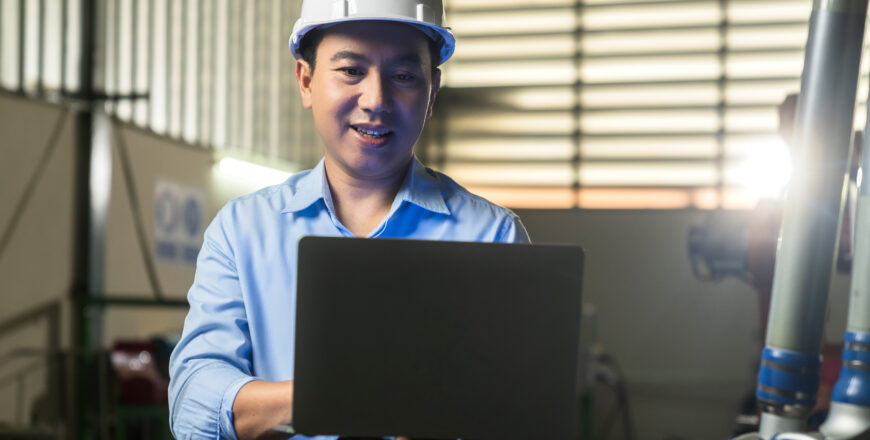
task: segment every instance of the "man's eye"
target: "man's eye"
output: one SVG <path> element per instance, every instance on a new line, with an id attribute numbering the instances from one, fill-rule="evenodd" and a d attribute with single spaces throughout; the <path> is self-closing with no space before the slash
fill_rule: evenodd
<path id="1" fill-rule="evenodd" d="M 404 73 L 400 73 L 395 75 L 396 79 L 403 82 L 409 82 L 414 80 L 415 76 L 411 74 Z"/>
<path id="2" fill-rule="evenodd" d="M 350 76 L 360 76 L 363 72 L 359 69 L 355 68 L 341 68 L 339 70 Z"/>

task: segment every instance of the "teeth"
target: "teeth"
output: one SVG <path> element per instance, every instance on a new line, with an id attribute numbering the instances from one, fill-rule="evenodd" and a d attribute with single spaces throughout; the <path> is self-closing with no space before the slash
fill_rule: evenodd
<path id="1" fill-rule="evenodd" d="M 363 129 L 364 128 L 355 127 L 356 130 L 366 135 L 371 136 L 383 136 L 389 133 L 389 130 L 379 131 Z"/>

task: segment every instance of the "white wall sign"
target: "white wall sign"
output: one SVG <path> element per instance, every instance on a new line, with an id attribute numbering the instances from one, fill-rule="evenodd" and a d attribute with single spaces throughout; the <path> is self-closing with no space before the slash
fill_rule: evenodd
<path id="1" fill-rule="evenodd" d="M 158 261 L 175 264 L 194 265 L 201 246 L 204 227 L 204 200 L 203 192 L 199 189 L 158 179 L 155 183 L 154 200 L 154 222 L 155 254 Z"/>

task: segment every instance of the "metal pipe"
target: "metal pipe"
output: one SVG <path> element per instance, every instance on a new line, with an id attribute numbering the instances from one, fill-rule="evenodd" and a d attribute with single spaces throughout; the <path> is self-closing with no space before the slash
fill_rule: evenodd
<path id="1" fill-rule="evenodd" d="M 243 64 L 241 55 L 242 51 L 242 41 L 243 37 L 242 33 L 243 5 L 237 0 L 231 0 L 232 8 L 230 16 L 232 31 L 232 55 L 230 59 L 232 70 L 230 74 L 230 80 L 227 85 L 229 90 L 230 102 L 229 108 L 227 113 L 230 118 L 229 128 L 229 140 L 228 144 L 233 148 L 239 149 L 241 146 L 241 126 L 240 122 L 242 113 L 241 110 L 242 105 L 241 94 L 242 91 L 241 70 Z"/>
<path id="2" fill-rule="evenodd" d="M 216 149 L 218 119 L 217 112 L 217 95 L 219 92 L 218 74 L 219 68 L 218 64 L 220 47 L 218 34 L 220 4 L 216 3 L 212 3 L 212 19 L 210 40 L 212 47 L 211 74 L 211 87 L 209 94 L 210 109 L 208 143 L 211 149 Z"/>
<path id="3" fill-rule="evenodd" d="M 193 119 L 194 127 L 193 131 L 196 142 L 203 143 L 205 137 L 203 133 L 204 124 L 202 124 L 202 115 L 204 107 L 202 100 L 204 95 L 203 90 L 205 86 L 205 82 L 203 77 L 204 49 L 204 38 L 203 27 L 206 21 L 204 11 L 204 2 L 201 0 L 196 3 L 198 12 L 194 15 L 198 18 L 196 26 L 197 32 L 196 36 L 197 46 L 196 52 L 197 56 L 195 79 L 196 89 L 196 97 L 194 107 L 194 117 Z"/>
<path id="4" fill-rule="evenodd" d="M 121 0 L 114 0 L 113 5 L 113 41 L 113 51 L 112 60 L 114 61 L 113 76 L 114 88 L 110 91 L 107 90 L 107 94 L 122 94 L 121 85 L 121 70 L 122 66 L 121 53 L 121 38 L 122 16 L 122 7 Z M 120 102 L 115 101 L 110 103 L 112 115 L 117 116 L 121 105 Z"/>
<path id="5" fill-rule="evenodd" d="M 25 89 L 24 85 L 25 79 L 24 80 L 25 64 L 25 48 L 26 26 L 26 6 L 24 0 L 19 0 L 19 11 L 18 9 L 19 16 L 18 29 L 19 33 L 18 44 L 18 92 L 23 94 Z"/>
<path id="6" fill-rule="evenodd" d="M 187 140 L 185 136 L 187 125 L 187 97 L 188 83 L 187 78 L 188 64 L 188 0 L 181 0 L 180 25 L 180 52 L 181 56 L 180 63 L 180 82 L 179 97 L 180 101 L 179 108 L 179 129 L 176 137 L 183 140 Z"/>
<path id="7" fill-rule="evenodd" d="M 760 430 L 766 437 L 801 425 L 815 403 L 815 394 L 819 383 L 820 355 L 829 284 L 835 257 L 851 143 L 853 115 L 867 4 L 867 0 L 815 0 L 811 17 L 793 143 L 796 156 L 794 176 L 784 208 L 784 216 L 774 277 L 771 310 L 768 322 L 767 339 L 759 375 L 757 395 L 764 414 Z M 789 423 L 773 423 L 784 418 Z"/>
<path id="8" fill-rule="evenodd" d="M 166 19 L 166 28 L 164 33 L 165 37 L 165 64 L 164 76 L 165 122 L 164 133 L 167 137 L 171 135 L 171 126 L 173 103 L 171 90 L 172 68 L 173 55 L 171 42 L 174 29 L 172 10 L 175 4 L 168 0 L 164 0 Z"/>
<path id="9" fill-rule="evenodd" d="M 832 393 L 832 399 L 829 416 L 819 430 L 829 439 L 841 439 L 852 438 L 870 428 L 870 310 L 870 274 L 867 270 L 870 266 L 870 174 L 860 182 L 853 256 L 850 303 L 840 375 Z M 870 164 L 870 135 L 863 138 L 862 161 L 865 170 Z M 870 130 L 870 115 L 867 116 L 864 134 Z"/>
<path id="10" fill-rule="evenodd" d="M 2 73 L 5 71 L 4 67 L 3 59 L 4 61 L 3 54 L 3 45 L 0 41 L 0 85 L 2 87 L 4 74 Z M 5 11 L 5 2 L 0 1 L 0 26 L 3 26 L 3 22 Z M 0 33 L 0 39 L 2 39 L 2 33 Z"/>
<path id="11" fill-rule="evenodd" d="M 75 196 L 73 265 L 72 278 L 73 322 L 73 343 L 75 352 L 84 352 L 99 339 L 97 318 L 84 309 L 93 290 L 102 286 L 95 286 L 94 281 L 99 280 L 101 267 L 94 261 L 91 251 L 93 239 L 92 216 L 91 208 L 93 200 L 89 176 L 92 170 L 92 152 L 93 114 L 90 108 L 76 114 L 76 140 L 74 196 Z M 97 47 L 94 30 L 97 23 L 96 0 L 82 0 L 79 31 L 80 59 L 78 72 L 81 97 L 90 103 L 94 94 L 95 54 Z M 93 359 L 82 355 L 75 360 L 76 378 L 74 385 L 77 402 L 74 406 L 76 415 L 71 428 L 78 435 L 71 438 L 94 438 L 93 400 L 91 400 Z"/>
<path id="12" fill-rule="evenodd" d="M 129 6 L 130 30 L 130 85 L 129 90 L 123 91 L 119 91 L 120 94 L 129 93 L 134 95 L 137 91 L 138 57 L 140 52 L 138 49 L 138 13 L 139 6 L 137 0 L 130 0 Z M 136 123 L 137 109 L 139 106 L 139 101 L 133 101 L 129 103 L 130 115 L 129 120 Z"/>
<path id="13" fill-rule="evenodd" d="M 145 123 L 149 130 L 154 130 L 153 109 L 153 104 L 155 96 L 154 83 L 154 68 L 155 50 L 156 46 L 154 43 L 156 37 L 155 26 L 155 0 L 149 0 L 148 7 L 148 27 L 146 40 L 148 45 L 148 50 L 146 68 L 147 87 L 149 98 L 145 103 L 146 111 L 146 119 Z"/>
<path id="14" fill-rule="evenodd" d="M 37 77 L 37 92 L 41 95 L 44 89 L 44 68 L 45 46 L 45 22 L 46 18 L 45 9 L 45 0 L 40 0 L 39 4 L 38 25 L 38 30 L 37 34 L 38 42 Z"/>
<path id="15" fill-rule="evenodd" d="M 67 51 L 68 47 L 67 46 L 68 10 L 68 0 L 61 0 L 61 14 L 60 49 L 60 87 L 61 93 L 65 92 L 67 87 L 66 77 Z"/>

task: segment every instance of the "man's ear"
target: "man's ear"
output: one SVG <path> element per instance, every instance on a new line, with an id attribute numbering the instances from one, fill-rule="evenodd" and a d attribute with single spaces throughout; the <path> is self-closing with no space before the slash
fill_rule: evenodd
<path id="1" fill-rule="evenodd" d="M 426 118 L 431 118 L 435 101 L 437 94 L 440 89 L 441 77 L 441 70 L 438 68 L 434 68 L 432 75 L 432 85 L 430 93 L 429 105 L 427 111 Z"/>
<path id="2" fill-rule="evenodd" d="M 310 109 L 312 105 L 311 94 L 311 86 L 312 76 L 309 63 L 304 60 L 300 59 L 296 61 L 295 73 L 301 97 L 302 104 L 306 109 Z"/>

